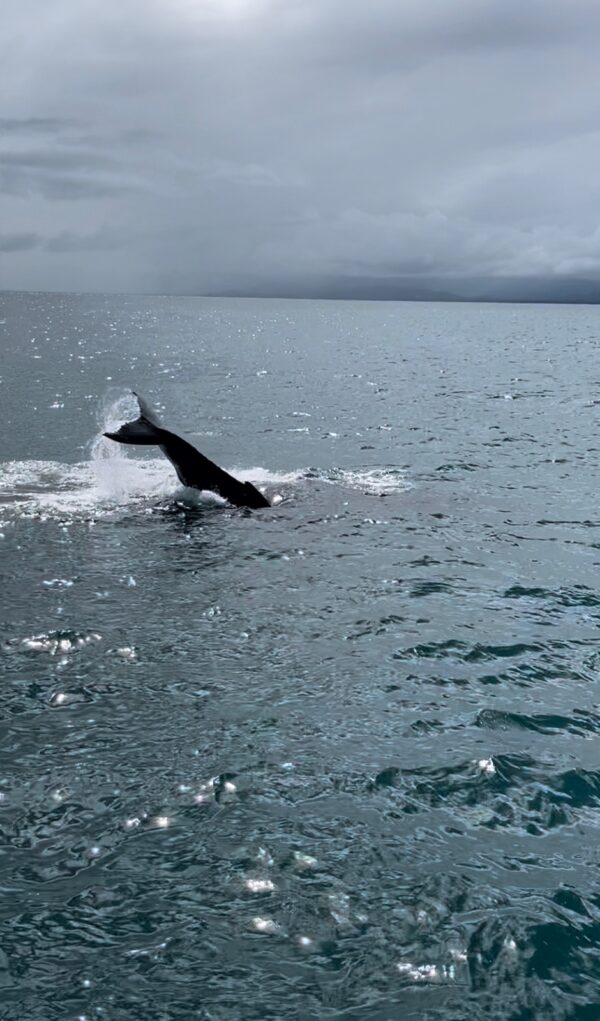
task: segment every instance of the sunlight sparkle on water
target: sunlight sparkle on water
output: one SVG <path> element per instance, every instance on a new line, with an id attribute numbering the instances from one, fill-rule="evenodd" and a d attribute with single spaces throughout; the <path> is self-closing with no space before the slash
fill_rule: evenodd
<path id="1" fill-rule="evenodd" d="M 247 890 L 252 893 L 265 893 L 275 891 L 275 884 L 269 879 L 247 878 L 244 884 Z"/>
<path id="2" fill-rule="evenodd" d="M 150 820 L 150 825 L 156 828 L 161 829 L 165 829 L 170 826 L 172 821 L 170 817 L 166 816 L 157 816 Z"/>
<path id="3" fill-rule="evenodd" d="M 316 867 L 318 863 L 316 858 L 310 855 L 298 851 L 294 851 L 293 856 L 295 864 L 300 868 L 308 869 L 312 869 Z"/>
<path id="4" fill-rule="evenodd" d="M 123 659 L 127 661 L 133 661 L 137 658 L 137 654 L 135 648 L 130 646 L 124 646 L 118 648 L 114 650 L 116 655 Z"/>
<path id="5" fill-rule="evenodd" d="M 446 977 L 446 969 L 439 969 L 436 965 L 428 964 L 419 965 L 408 962 L 398 962 L 397 969 L 399 973 L 410 981 L 417 983 L 436 982 Z"/>
<path id="6" fill-rule="evenodd" d="M 276 934 L 281 932 L 281 926 L 272 919 L 259 916 L 255 916 L 252 920 L 252 927 L 258 932 L 266 934 Z"/>

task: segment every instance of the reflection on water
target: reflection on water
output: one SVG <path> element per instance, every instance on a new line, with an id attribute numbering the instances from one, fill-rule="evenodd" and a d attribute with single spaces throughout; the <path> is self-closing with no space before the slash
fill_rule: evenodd
<path id="1" fill-rule="evenodd" d="M 597 466 L 588 412 L 598 389 L 591 371 L 597 310 L 533 307 L 222 301 L 4 295 L 1 327 L 8 362 L 2 392 L 7 424 L 0 476 L 0 530 L 3 555 L 0 816 L 3 862 L 2 1016 L 8 1019 L 310 1019 L 591 1019 L 597 1015 L 600 900 L 596 883 L 600 810 Z M 251 514 L 181 488 L 167 460 L 113 445 L 98 434 L 132 415 L 130 381 L 167 408 L 209 456 L 281 499 L 269 512 Z"/>

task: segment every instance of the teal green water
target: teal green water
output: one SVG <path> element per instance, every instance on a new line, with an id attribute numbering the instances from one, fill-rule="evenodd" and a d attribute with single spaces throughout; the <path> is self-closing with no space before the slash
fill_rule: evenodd
<path id="1" fill-rule="evenodd" d="M 0 441 L 1 660 L 0 865 L 1 869 L 0 1016 L 8 1021 L 142 1021 L 475 1019 L 585 1021 L 600 1017 L 600 815 L 598 406 L 600 309 L 581 307 L 258 301 L 6 294 L 0 297 L 2 437 Z M 181 489 L 167 460 L 110 445 L 99 433 L 129 416 L 134 385 L 213 460 L 264 488 L 276 505 L 249 514 Z"/>

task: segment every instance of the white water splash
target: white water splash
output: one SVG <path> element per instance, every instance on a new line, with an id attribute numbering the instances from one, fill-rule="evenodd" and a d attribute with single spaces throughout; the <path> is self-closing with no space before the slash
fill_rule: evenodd
<path id="1" fill-rule="evenodd" d="M 76 521 L 93 519 L 128 509 L 146 509 L 164 500 L 176 500 L 192 507 L 206 505 L 223 505 L 227 502 L 214 493 L 181 487 L 169 462 L 164 458 L 123 456 L 123 448 L 105 439 L 97 438 L 92 446 L 92 460 L 73 464 L 45 461 L 6 462 L 0 465 L 0 502 L 7 515 L 38 517 L 42 520 Z M 281 504 L 283 497 L 279 489 L 288 489 L 302 483 L 317 482 L 341 486 L 375 496 L 400 492 L 410 487 L 398 473 L 375 470 L 338 470 L 318 472 L 308 469 L 285 472 L 272 471 L 264 466 L 246 469 L 226 468 L 241 481 L 250 481 L 266 494 L 274 506 Z"/>
<path id="2" fill-rule="evenodd" d="M 118 510 L 124 506 L 170 496 L 177 491 L 176 481 L 172 477 L 169 463 L 160 461 L 137 461 L 133 459 L 108 459 L 99 472 L 94 462 L 71 464 L 41 461 L 8 462 L 0 466 L 0 502 L 8 513 L 12 511 L 18 515 L 61 521 L 87 520 Z"/>
<path id="3" fill-rule="evenodd" d="M 181 487 L 168 460 L 162 457 L 148 457 L 131 447 L 115 443 L 104 436 L 104 432 L 116 430 L 123 422 L 137 416 L 137 406 L 133 394 L 125 394 L 111 400 L 107 398 L 100 408 L 98 416 L 99 431 L 91 443 L 89 461 L 75 464 L 35 460 L 0 464 L 0 505 L 18 515 L 65 521 L 90 520 L 137 506 L 143 510 L 162 500 L 174 499 L 192 506 L 226 503 L 217 494 Z M 407 488 L 408 484 L 400 471 L 376 468 L 350 470 L 344 469 L 319 470 L 305 469 L 283 472 L 258 466 L 251 468 L 227 468 L 242 482 L 249 481 L 266 494 L 274 506 L 282 503 L 283 497 L 277 490 L 311 480 L 340 485 L 374 495 L 393 493 Z"/>
<path id="4" fill-rule="evenodd" d="M 127 394 L 111 401 L 106 399 L 99 409 L 98 418 L 99 432 L 90 445 L 90 465 L 94 474 L 99 502 L 119 504 L 126 503 L 143 495 L 148 492 L 148 466 L 154 461 L 162 477 L 151 482 L 159 484 L 154 495 L 159 496 L 169 474 L 162 466 L 160 459 L 146 459 L 128 455 L 134 452 L 126 445 L 118 444 L 103 435 L 108 431 L 116 431 L 123 422 L 136 418 L 139 414 L 133 394 Z"/>

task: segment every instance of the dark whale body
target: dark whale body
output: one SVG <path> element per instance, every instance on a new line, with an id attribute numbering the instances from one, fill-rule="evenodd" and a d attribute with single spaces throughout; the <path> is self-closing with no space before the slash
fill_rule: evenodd
<path id="1" fill-rule="evenodd" d="M 203 455 L 190 443 L 175 433 L 163 428 L 157 416 L 144 399 L 134 393 L 140 408 L 140 417 L 121 426 L 117 432 L 104 432 L 105 436 L 120 443 L 158 446 L 164 455 L 171 461 L 182 484 L 187 487 L 215 492 L 234 506 L 254 508 L 270 507 L 268 500 L 250 482 L 241 482 L 230 475 Z"/>

